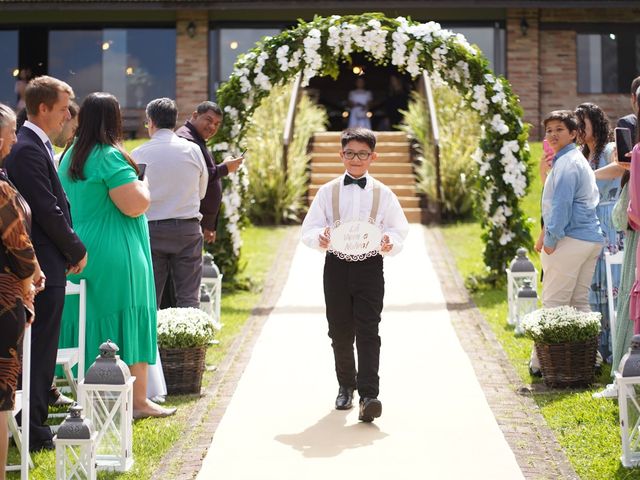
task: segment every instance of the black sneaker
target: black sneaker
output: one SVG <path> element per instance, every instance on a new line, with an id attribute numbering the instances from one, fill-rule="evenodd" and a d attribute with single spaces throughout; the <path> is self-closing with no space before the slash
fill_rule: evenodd
<path id="1" fill-rule="evenodd" d="M 376 418 L 380 417 L 382 412 L 382 404 L 377 398 L 365 397 L 360 400 L 359 420 L 365 422 L 372 422 Z"/>

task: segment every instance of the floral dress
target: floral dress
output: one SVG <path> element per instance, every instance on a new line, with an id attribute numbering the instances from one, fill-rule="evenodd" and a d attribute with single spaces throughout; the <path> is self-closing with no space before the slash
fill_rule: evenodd
<path id="1" fill-rule="evenodd" d="M 613 208 L 620 195 L 620 178 L 609 180 L 596 180 L 600 196 L 600 200 L 596 208 L 596 212 L 603 233 L 605 237 L 605 243 L 598 259 L 592 280 L 589 296 L 589 301 L 592 311 L 600 312 L 602 316 L 602 332 L 600 338 L 600 350 L 605 360 L 611 355 L 610 339 L 611 335 L 608 302 L 606 273 L 605 252 L 616 253 L 624 248 L 623 242 L 624 236 L 623 232 L 617 230 L 613 223 L 612 216 Z M 612 153 L 615 143 L 606 144 L 596 164 L 591 163 L 594 170 L 607 166 L 610 162 Z M 619 265 L 612 265 L 612 287 L 614 298 L 618 296 L 618 288 L 620 283 L 621 269 Z"/>
<path id="2" fill-rule="evenodd" d="M 18 377 L 20 370 L 20 347 L 25 327 L 26 317 L 24 305 L 22 280 L 31 276 L 36 271 L 37 259 L 29 236 L 30 224 L 30 210 L 27 204 L 13 187 L 4 172 L 0 170 L 0 235 L 1 239 L 0 260 L 0 329 L 2 333 L 0 337 L 0 412 L 13 410 Z"/>

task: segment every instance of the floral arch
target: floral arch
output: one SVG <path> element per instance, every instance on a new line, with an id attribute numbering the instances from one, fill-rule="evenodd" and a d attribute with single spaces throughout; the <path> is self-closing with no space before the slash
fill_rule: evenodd
<path id="1" fill-rule="evenodd" d="M 426 70 L 435 82 L 442 82 L 456 89 L 463 97 L 468 107 L 476 111 L 481 119 L 482 125 L 479 147 L 472 158 L 479 166 L 478 204 L 482 207 L 483 239 L 485 243 L 484 261 L 491 273 L 501 274 L 520 246 L 532 246 L 528 222 L 521 209 L 519 200 L 525 195 L 528 185 L 528 127 L 521 122 L 522 110 L 506 78 L 493 76 L 486 59 L 476 46 L 470 45 L 463 36 L 444 29 L 434 22 L 418 23 L 403 17 L 392 19 L 374 12 L 362 15 L 319 17 L 310 22 L 300 22 L 298 26 L 273 37 L 266 37 L 249 52 L 238 59 L 229 81 L 220 88 L 217 98 L 225 113 L 224 125 L 214 140 L 214 150 L 237 151 L 242 143 L 244 128 L 262 99 L 268 95 L 273 85 L 290 82 L 300 71 L 304 87 L 315 76 L 330 76 L 337 78 L 340 63 L 349 62 L 351 52 L 362 52 L 376 65 L 392 65 L 416 78 Z M 239 178 L 233 178 L 227 185 L 223 207 L 226 224 L 227 251 L 239 255 L 240 240 L 238 228 L 240 197 L 234 191 L 246 187 Z M 226 248 L 221 244 L 216 247 L 223 254 Z"/>

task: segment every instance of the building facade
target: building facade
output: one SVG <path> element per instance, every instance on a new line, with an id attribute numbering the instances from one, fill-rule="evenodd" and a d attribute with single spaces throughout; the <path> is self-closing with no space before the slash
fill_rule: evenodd
<path id="1" fill-rule="evenodd" d="M 0 101 L 13 105 L 17 102 L 16 87 L 21 78 L 39 74 L 49 74 L 65 80 L 73 86 L 79 99 L 91 91 L 102 90 L 114 93 L 136 123 L 136 114 L 150 99 L 165 96 L 176 98 L 182 117 L 186 117 L 201 100 L 215 97 L 216 88 L 228 78 L 237 55 L 247 50 L 264 35 L 273 35 L 295 24 L 298 18 L 311 19 L 315 15 L 354 14 L 365 11 L 380 11 L 391 17 L 408 16 L 417 21 L 437 21 L 446 27 L 463 34 L 482 49 L 495 71 L 507 77 L 520 97 L 526 120 L 533 125 L 533 138 L 539 138 L 541 117 L 552 109 L 573 108 L 585 100 L 598 104 L 614 119 L 630 112 L 629 89 L 631 80 L 640 74 L 640 6 L 636 0 L 528 1 L 458 0 L 440 1 L 334 1 L 298 2 L 282 0 L 138 1 L 116 0 L 101 2 L 85 0 L 0 0 Z"/>

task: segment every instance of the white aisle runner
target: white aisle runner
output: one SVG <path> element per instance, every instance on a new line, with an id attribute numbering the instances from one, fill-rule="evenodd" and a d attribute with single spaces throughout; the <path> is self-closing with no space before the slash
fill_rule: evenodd
<path id="1" fill-rule="evenodd" d="M 299 480 L 364 478 L 368 480 L 523 479 L 514 456 L 495 421 L 468 360 L 455 335 L 438 281 L 427 254 L 422 226 L 412 225 L 404 250 L 398 256 L 385 259 L 386 296 L 380 331 L 382 339 L 380 400 L 383 404 L 383 416 L 370 425 L 358 422 L 357 407 L 349 411 L 335 411 L 333 405 L 338 388 L 335 378 L 332 353 L 325 320 L 322 284 L 323 255 L 300 245 L 296 250 L 288 280 L 276 307 L 264 326 L 243 376 L 218 428 L 197 479 L 260 480 Z"/>

